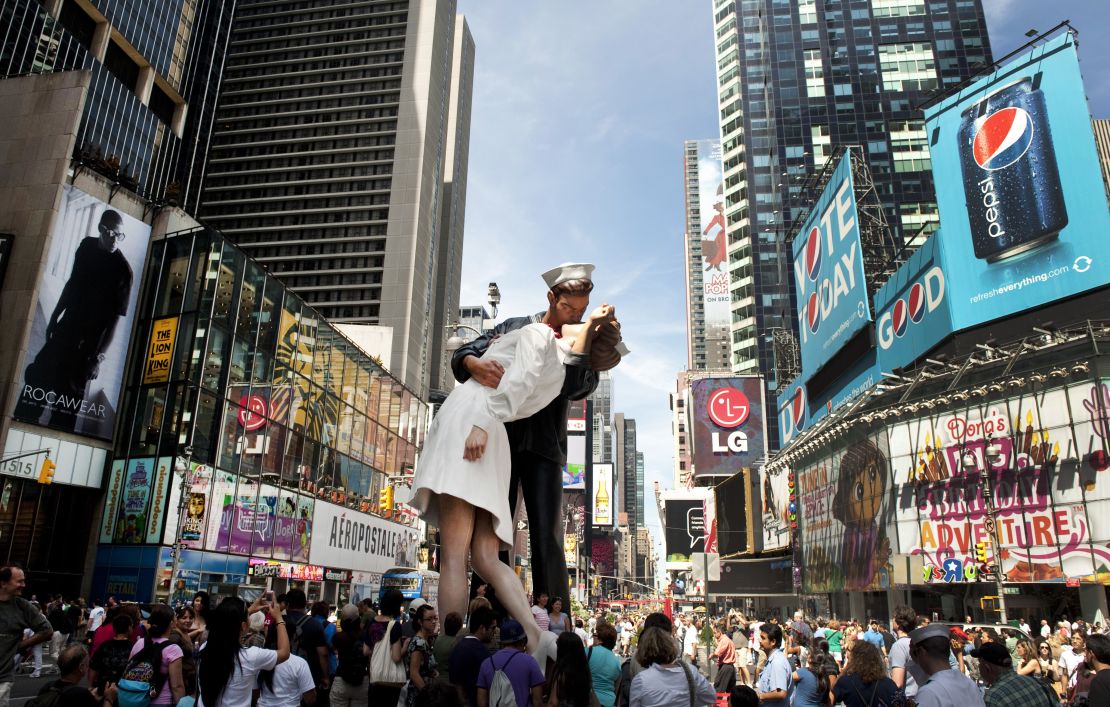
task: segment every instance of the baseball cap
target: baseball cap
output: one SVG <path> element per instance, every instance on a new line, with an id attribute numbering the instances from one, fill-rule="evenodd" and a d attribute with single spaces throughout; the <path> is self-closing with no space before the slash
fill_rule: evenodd
<path id="1" fill-rule="evenodd" d="M 978 648 L 971 651 L 970 656 L 981 659 L 1001 667 L 1012 667 L 1012 658 L 1007 650 L 1002 644 L 996 643 L 984 643 Z"/>
<path id="2" fill-rule="evenodd" d="M 340 613 L 340 620 L 351 620 L 358 619 L 360 616 L 359 610 L 357 606 L 353 604 L 347 604 L 342 609 Z"/>
<path id="3" fill-rule="evenodd" d="M 424 598 L 418 597 L 411 602 L 408 608 L 409 614 L 415 614 L 418 609 L 428 603 Z"/>
<path id="4" fill-rule="evenodd" d="M 513 619 L 506 619 L 502 624 L 500 630 L 500 640 L 502 644 L 511 644 L 526 640 L 526 634 L 521 624 Z"/>

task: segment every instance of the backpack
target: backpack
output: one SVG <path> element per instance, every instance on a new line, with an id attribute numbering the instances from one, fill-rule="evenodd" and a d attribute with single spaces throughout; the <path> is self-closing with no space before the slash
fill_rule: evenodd
<path id="1" fill-rule="evenodd" d="M 290 653 L 303 658 L 308 661 L 310 666 L 314 664 L 315 656 L 310 657 L 307 652 L 302 650 L 300 645 L 303 634 L 303 628 L 312 618 L 311 614 L 306 613 L 293 624 L 293 631 L 290 640 Z"/>
<path id="2" fill-rule="evenodd" d="M 61 699 L 63 693 L 70 690 L 77 690 L 81 693 L 87 694 L 86 689 L 75 685 L 68 685 L 64 686 L 60 685 L 60 680 L 50 684 L 39 692 L 35 697 L 29 700 L 26 707 L 55 707 Z"/>
<path id="3" fill-rule="evenodd" d="M 363 653 L 363 640 L 355 638 L 346 649 L 338 652 L 337 661 L 336 676 L 342 678 L 347 685 L 354 687 L 361 686 L 364 678 L 367 674 L 367 661 Z"/>
<path id="4" fill-rule="evenodd" d="M 494 674 L 489 687 L 489 698 L 488 703 L 489 707 L 517 707 L 515 691 L 509 678 L 504 671 L 515 657 L 519 655 L 522 651 L 517 651 L 511 655 L 499 669 L 493 661 L 493 655 L 488 659 L 494 668 Z"/>
<path id="5" fill-rule="evenodd" d="M 390 637 L 396 621 L 391 619 L 382 638 L 376 642 L 373 649 L 370 662 L 369 678 L 371 683 L 398 685 L 405 683 L 407 679 L 407 675 L 403 665 L 399 662 L 393 662 L 391 651 Z"/>
<path id="6" fill-rule="evenodd" d="M 168 639 L 156 644 L 148 636 L 144 641 L 144 648 L 130 659 L 118 684 L 118 707 L 148 707 L 153 699 L 158 695 L 165 685 L 167 678 L 161 671 L 163 650 L 170 645 Z"/>

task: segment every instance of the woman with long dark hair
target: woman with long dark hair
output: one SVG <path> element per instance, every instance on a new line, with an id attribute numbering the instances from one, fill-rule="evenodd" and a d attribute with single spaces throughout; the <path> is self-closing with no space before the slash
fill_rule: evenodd
<path id="1" fill-rule="evenodd" d="M 368 700 L 366 681 L 370 651 L 362 636 L 359 611 L 355 605 L 348 604 L 340 611 L 339 629 L 332 641 L 337 657 L 337 668 L 329 696 L 332 707 L 366 707 Z"/>
<path id="2" fill-rule="evenodd" d="M 574 632 L 566 632 L 559 634 L 556 642 L 557 656 L 550 683 L 550 694 L 547 704 L 553 707 L 588 707 L 600 705 L 592 691 L 592 680 L 585 650 L 579 637 Z"/>
<path id="3" fill-rule="evenodd" d="M 409 686 L 407 694 L 406 707 L 414 707 L 417 693 L 431 683 L 437 674 L 437 667 L 431 646 L 437 632 L 438 616 L 434 607 L 428 603 L 419 607 L 414 617 L 415 634 L 406 647 L 403 663 L 406 667 Z"/>
<path id="4" fill-rule="evenodd" d="M 167 635 L 175 617 L 173 610 L 167 605 L 159 604 L 152 607 L 150 611 L 146 637 L 138 640 L 131 649 L 130 655 L 132 659 L 141 654 L 151 657 L 151 663 L 157 665 L 157 670 L 164 678 L 158 693 L 151 701 L 151 705 L 175 705 L 185 694 L 185 685 L 183 680 L 182 665 L 183 651 L 179 646 L 171 642 L 165 647 L 158 649 L 159 644 L 168 642 Z M 154 656 L 160 656 L 160 660 L 155 660 Z"/>
<path id="5" fill-rule="evenodd" d="M 236 597 L 227 597 L 210 614 L 207 643 L 200 654 L 201 663 L 198 676 L 199 692 L 198 707 L 250 707 L 252 694 L 259 675 L 264 670 L 271 670 L 290 657 L 290 644 L 287 629 L 276 630 L 277 650 L 254 647 L 242 647 L 240 637 L 247 628 L 248 614 L 268 609 L 274 625 L 278 627 L 284 626 L 285 622 L 277 605 L 271 605 L 261 597 L 247 609 L 244 601 Z"/>
<path id="6" fill-rule="evenodd" d="M 794 707 L 826 707 L 831 704 L 830 699 L 830 683 L 826 665 L 827 657 L 822 651 L 814 650 L 808 654 L 808 665 L 804 667 L 800 666 L 792 673 L 792 678 L 796 685 L 793 701 Z"/>

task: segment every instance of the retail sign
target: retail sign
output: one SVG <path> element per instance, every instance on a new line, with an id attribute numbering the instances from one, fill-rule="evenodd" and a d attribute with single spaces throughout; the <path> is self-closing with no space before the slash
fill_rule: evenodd
<path id="1" fill-rule="evenodd" d="M 179 317 L 175 316 L 155 320 L 152 327 L 150 340 L 146 362 L 144 367 L 143 384 L 163 383 L 169 381 Z"/>
<path id="2" fill-rule="evenodd" d="M 1104 245 L 1110 222 L 1099 163 L 1073 34 L 1067 33 L 1040 44 L 924 112 L 941 225 L 942 266 L 949 290 L 954 330 L 961 330 L 1106 285 L 1110 280 L 1110 262 Z"/>
<path id="3" fill-rule="evenodd" d="M 332 581 L 344 584 L 351 582 L 351 572 L 345 570 L 329 568 L 325 568 L 323 574 L 324 581 Z"/>
<path id="4" fill-rule="evenodd" d="M 419 539 L 415 530 L 407 526 L 341 506 L 317 500 L 315 504 L 315 516 L 313 520 L 315 531 L 312 535 L 309 556 L 313 563 L 363 572 L 383 572 L 393 567 L 415 567 Z"/>
<path id="5" fill-rule="evenodd" d="M 763 462 L 766 448 L 766 431 L 763 400 L 763 383 L 761 377 L 700 378 L 690 381 L 692 413 L 692 446 L 695 477 L 730 476 L 744 467 L 752 468 Z"/>
<path id="6" fill-rule="evenodd" d="M 791 488 L 793 480 L 793 474 L 780 469 L 771 474 L 765 467 L 760 470 L 761 486 L 761 526 L 762 540 L 761 551 L 769 551 L 785 549 L 790 545 L 791 517 Z"/>
<path id="7" fill-rule="evenodd" d="M 248 568 L 248 576 L 255 578 L 279 578 L 303 581 L 325 581 L 325 568 L 320 566 L 283 562 L 261 558 L 252 557 L 249 561 Z"/>
<path id="8" fill-rule="evenodd" d="M 793 242 L 794 276 L 798 307 L 797 317 L 799 324 L 802 368 L 810 376 L 821 368 L 859 331 L 871 320 L 860 241 L 859 220 L 853 185 L 850 153 L 844 152 L 829 181 Z"/>

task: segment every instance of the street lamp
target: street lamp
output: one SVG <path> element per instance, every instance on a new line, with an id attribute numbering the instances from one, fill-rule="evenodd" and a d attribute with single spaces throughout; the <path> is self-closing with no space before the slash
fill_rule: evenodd
<path id="1" fill-rule="evenodd" d="M 482 336 L 483 332 L 474 327 L 456 322 L 445 326 L 446 330 L 451 334 L 445 343 L 444 346 L 448 354 L 452 354 L 469 341 L 456 333 L 459 329 L 463 329 L 471 331 L 478 337 Z"/>
<path id="2" fill-rule="evenodd" d="M 173 547 L 171 553 L 173 560 L 170 578 L 169 594 L 167 598 L 167 603 L 171 602 L 180 566 L 180 560 L 184 545 L 181 539 L 187 511 L 188 497 L 189 490 L 192 483 L 192 476 L 190 472 L 191 462 L 194 450 L 192 446 L 187 446 L 183 449 L 184 457 L 177 457 L 175 464 L 175 470 L 181 474 L 181 482 L 177 524 Z"/>

